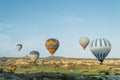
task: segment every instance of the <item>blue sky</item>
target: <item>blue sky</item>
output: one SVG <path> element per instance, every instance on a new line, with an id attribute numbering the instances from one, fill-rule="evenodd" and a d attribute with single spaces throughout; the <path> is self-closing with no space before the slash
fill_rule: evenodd
<path id="1" fill-rule="evenodd" d="M 19 56 L 23 56 L 28 55 L 30 51 L 35 50 L 39 51 L 41 56 L 41 57 L 45 57 L 50 56 L 50 55 L 46 48 L 44 44 L 47 39 L 50 38 L 55 38 L 59 40 L 60 44 L 60 45 L 58 49 L 55 54 L 55 56 L 75 57 L 80 58 L 95 58 L 91 52 L 89 48 L 90 43 L 84 52 L 82 48 L 79 43 L 79 39 L 83 36 L 87 36 L 90 40 L 91 41 L 97 38 L 103 38 L 107 39 L 111 42 L 112 46 L 112 49 L 110 53 L 107 57 L 110 58 L 119 58 L 120 54 L 119 46 L 120 36 L 120 0 L 0 0 L 0 50 L 0 56 L 13 56 L 11 57 Z M 17 51 L 16 46 L 17 42 L 23 44 L 23 49 L 19 52 Z"/>

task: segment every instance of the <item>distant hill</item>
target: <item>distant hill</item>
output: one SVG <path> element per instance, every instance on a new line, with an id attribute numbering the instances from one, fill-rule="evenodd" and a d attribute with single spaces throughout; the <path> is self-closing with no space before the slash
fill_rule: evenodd
<path id="1" fill-rule="evenodd" d="M 59 56 L 49 56 L 47 57 L 43 58 L 45 59 L 65 59 L 65 57 Z"/>
<path id="2" fill-rule="evenodd" d="M 69 57 L 57 56 L 49 56 L 47 57 L 40 57 L 40 59 L 51 59 L 49 60 L 54 59 L 67 59 L 80 60 L 89 60 L 94 59 L 98 60 L 95 58 L 75 58 Z M 31 57 L 27 56 L 23 56 L 25 57 L 0 57 L 0 61 L 5 61 L 9 59 L 29 59 Z M 120 58 L 106 58 L 106 60 L 120 60 Z"/>

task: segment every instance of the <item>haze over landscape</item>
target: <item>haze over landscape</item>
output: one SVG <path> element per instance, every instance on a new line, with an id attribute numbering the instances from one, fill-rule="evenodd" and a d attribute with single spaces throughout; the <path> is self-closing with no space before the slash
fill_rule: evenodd
<path id="1" fill-rule="evenodd" d="M 84 52 L 83 48 L 80 46 L 79 41 L 80 37 L 85 36 L 86 36 L 90 39 L 90 43 L 92 42 L 91 41 L 97 38 L 104 38 L 109 40 L 112 46 L 112 47 L 111 51 L 107 57 L 108 58 L 119 58 L 120 54 L 119 46 L 120 36 L 120 1 L 118 0 L 83 0 L 74 0 L 76 1 L 70 0 L 62 0 L 58 1 L 54 0 L 44 0 L 46 1 L 40 0 L 35 0 L 37 1 L 29 0 L 0 0 L 0 57 L 6 56 L 7 57 L 17 57 L 22 56 L 29 55 L 30 51 L 35 50 L 39 51 L 40 53 L 40 57 L 46 57 L 50 56 L 50 55 L 45 46 L 45 41 L 49 38 L 55 38 L 59 40 L 60 44 L 59 48 L 58 49 L 55 54 L 55 56 L 73 57 L 76 58 L 95 58 L 91 52 L 89 48 L 90 44 L 89 44 Z M 23 49 L 19 52 L 16 48 L 16 44 L 17 44 L 19 43 L 23 44 Z"/>

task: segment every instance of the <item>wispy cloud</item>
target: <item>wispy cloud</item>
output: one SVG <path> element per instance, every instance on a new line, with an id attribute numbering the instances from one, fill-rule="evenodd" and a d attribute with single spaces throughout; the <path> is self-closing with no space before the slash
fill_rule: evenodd
<path id="1" fill-rule="evenodd" d="M 0 23 L 0 31 L 7 30 L 15 28 L 16 27 L 11 24 L 8 24 Z"/>
<path id="2" fill-rule="evenodd" d="M 23 29 L 23 27 L 19 25 L 12 24 L 0 23 L 0 33 L 9 33 L 17 31 Z"/>
<path id="3" fill-rule="evenodd" d="M 24 28 L 22 27 L 18 27 L 17 25 L 9 24 L 0 23 L 0 47 L 1 51 L 0 49 L 0 55 L 3 56 L 7 56 L 5 55 L 10 56 L 16 56 L 14 55 L 18 56 L 17 55 L 15 51 L 16 51 L 16 45 L 15 47 L 16 44 L 14 38 L 15 40 L 14 36 L 11 35 L 14 34 L 18 32 L 20 30 Z"/>
<path id="4" fill-rule="evenodd" d="M 72 16 L 62 16 L 60 17 L 61 19 L 60 20 L 64 22 L 77 23 L 83 23 L 85 21 L 81 18 Z"/>
<path id="5" fill-rule="evenodd" d="M 55 23 L 58 23 L 69 24 L 67 23 L 72 24 L 81 24 L 85 22 L 84 19 L 80 18 L 81 17 L 71 16 L 60 16 L 56 17 L 52 19 Z"/>
<path id="6" fill-rule="evenodd" d="M 0 47 L 1 51 L 0 49 L 0 55 L 3 56 L 8 55 L 12 55 L 7 53 L 10 51 L 11 49 L 13 53 L 13 49 L 14 43 L 13 45 L 11 37 L 3 34 L 0 34 Z"/>

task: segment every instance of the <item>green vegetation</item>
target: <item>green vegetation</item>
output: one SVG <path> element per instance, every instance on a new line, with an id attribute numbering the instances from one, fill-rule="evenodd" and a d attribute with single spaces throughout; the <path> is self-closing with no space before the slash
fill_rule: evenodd
<path id="1" fill-rule="evenodd" d="M 52 80 L 56 79 L 61 80 L 103 80 L 99 78 L 99 79 L 94 76 L 103 76 L 103 77 L 107 75 L 120 75 L 120 66 L 119 66 L 120 64 L 115 64 L 113 61 L 111 65 L 111 63 L 104 63 L 103 65 L 99 65 L 99 62 L 96 60 L 81 60 L 67 59 L 61 60 L 57 59 L 53 60 L 48 60 L 50 59 L 45 60 L 45 59 L 41 61 L 42 60 L 38 60 L 36 64 L 28 60 L 20 59 L 14 59 L 10 60 L 7 60 L 3 62 L 0 62 L 0 71 L 2 72 L 6 72 L 4 73 L 8 72 L 9 74 L 10 70 L 9 72 L 10 68 L 10 65 L 15 64 L 13 65 L 17 65 L 17 68 L 14 74 L 15 76 L 23 78 L 22 77 L 24 78 L 20 80 L 28 80 L 34 77 L 39 79 L 39 78 L 43 78 L 43 77 L 47 78 L 51 78 L 47 80 Z M 67 64 L 70 67 L 67 67 L 69 68 L 63 67 Z M 120 61 L 116 62 L 119 63 L 120 63 Z M 84 78 L 81 77 L 84 76 Z M 114 63 L 114 66 L 113 64 Z"/>
<path id="2" fill-rule="evenodd" d="M 20 61 L 19 60 L 18 58 L 19 63 L 20 62 L 22 62 L 22 61 L 28 63 L 26 64 L 21 64 L 17 63 L 15 62 L 17 62 L 17 59 L 14 60 L 8 61 L 7 61 L 0 63 L 1 67 L 0 65 L 1 68 L 4 68 L 5 71 L 9 71 L 10 65 L 13 64 L 14 64 L 16 63 L 17 66 L 17 68 L 15 72 L 16 73 L 27 73 L 25 74 L 32 73 L 47 72 L 57 72 L 69 74 L 73 74 L 88 75 L 112 75 L 116 74 L 116 75 L 120 74 L 120 66 L 119 66 L 120 64 L 113 64 L 115 65 L 108 63 L 110 64 L 106 63 L 108 64 L 99 65 L 99 62 L 96 60 L 80 60 L 66 59 L 62 60 L 64 59 L 60 60 L 61 59 L 53 60 L 48 60 L 50 59 L 42 60 L 43 61 L 38 60 L 36 64 L 28 60 L 25 61 L 24 59 Z M 67 63 L 69 66 L 70 67 L 66 69 L 65 67 L 64 69 L 64 65 Z M 115 61 L 114 59 L 113 61 Z"/>

